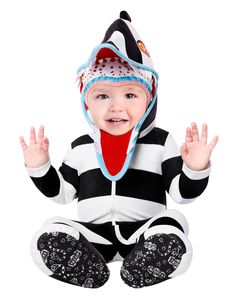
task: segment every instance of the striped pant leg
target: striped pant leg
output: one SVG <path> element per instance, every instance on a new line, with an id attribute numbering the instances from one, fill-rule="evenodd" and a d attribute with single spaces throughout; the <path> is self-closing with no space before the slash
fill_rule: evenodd
<path id="1" fill-rule="evenodd" d="M 105 284 L 109 277 L 110 272 L 103 257 L 90 241 L 91 239 L 95 242 L 106 244 L 110 244 L 110 242 L 101 236 L 91 231 L 82 225 L 61 217 L 56 217 L 47 220 L 39 230 L 35 234 L 31 242 L 31 254 L 34 261 L 41 270 L 49 276 L 59 280 L 65 282 L 79 286 L 91 288 L 97 288 Z"/>
<path id="2" fill-rule="evenodd" d="M 167 210 L 150 219 L 140 228 L 135 232 L 133 236 L 138 237 L 138 241 L 134 248 L 126 258 L 124 259 L 121 270 L 121 276 L 124 282 L 130 286 L 139 288 L 141 287 L 153 285 L 183 273 L 187 270 L 191 262 L 192 256 L 192 246 L 187 236 L 188 234 L 188 224 L 184 216 L 179 212 L 175 210 Z"/>

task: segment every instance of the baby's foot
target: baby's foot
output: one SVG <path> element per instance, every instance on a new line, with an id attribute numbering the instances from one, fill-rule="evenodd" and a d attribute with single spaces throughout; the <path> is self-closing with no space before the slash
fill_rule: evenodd
<path id="1" fill-rule="evenodd" d="M 126 256 L 123 262 L 121 270 L 121 277 L 126 284 L 130 286 L 135 288 L 139 288 L 156 284 L 161 282 L 170 278 L 169 275 L 175 271 L 178 267 L 181 261 L 182 257 L 186 252 L 186 248 L 184 243 L 177 235 L 173 234 L 156 234 L 149 237 L 145 240 L 144 236 L 142 235 L 130 254 Z"/>
<path id="2" fill-rule="evenodd" d="M 63 232 L 54 232 L 45 233 L 40 236 L 37 243 L 37 247 L 40 252 L 42 260 L 52 274 L 50 276 L 61 281 L 62 281 L 79 286 L 91 288 L 97 288 L 102 286 L 109 279 L 109 270 L 104 259 L 92 244 L 80 233 L 79 241 L 72 236 Z"/>

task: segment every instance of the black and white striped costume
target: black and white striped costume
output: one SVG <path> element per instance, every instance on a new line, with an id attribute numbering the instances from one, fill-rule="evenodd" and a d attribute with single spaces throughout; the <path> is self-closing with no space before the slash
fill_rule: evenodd
<path id="1" fill-rule="evenodd" d="M 190 262 L 192 252 L 191 245 L 187 239 L 188 231 L 188 225 L 184 216 L 175 210 L 166 210 L 166 190 L 177 203 L 189 203 L 202 193 L 207 184 L 210 168 L 200 172 L 196 172 L 189 169 L 183 163 L 174 140 L 171 134 L 159 128 L 155 127 L 146 135 L 138 139 L 133 159 L 127 172 L 123 178 L 116 182 L 108 180 L 102 173 L 97 162 L 93 145 L 93 140 L 87 135 L 77 138 L 71 145 L 61 166 L 58 171 L 49 163 L 37 169 L 27 169 L 34 183 L 44 194 L 57 203 L 66 204 L 76 199 L 78 206 L 78 222 L 62 218 L 53 218 L 46 222 L 34 238 L 32 245 L 34 256 L 40 266 L 44 267 L 37 252 L 36 244 L 40 235 L 46 232 L 58 230 L 58 224 L 65 224 L 63 231 L 69 233 L 68 226 L 83 234 L 88 241 L 93 244 L 102 255 L 106 262 L 114 260 L 122 260 L 133 248 L 140 235 L 147 231 L 151 233 L 165 232 L 178 234 L 188 248 L 188 257 L 181 270 L 185 271 Z M 44 268 L 49 275 L 53 273 Z"/>
<path id="2" fill-rule="evenodd" d="M 190 203 L 202 193 L 207 185 L 210 167 L 202 171 L 192 171 L 183 162 L 176 144 L 171 134 L 166 131 L 155 126 L 156 102 L 152 101 L 152 107 L 146 116 L 145 120 L 130 139 L 132 158 L 120 179 L 109 179 L 99 162 L 99 157 L 96 151 L 99 132 L 95 130 L 95 135 L 83 135 L 71 143 L 61 166 L 58 171 L 49 162 L 39 168 L 27 168 L 29 174 L 37 188 L 46 196 L 57 203 L 64 204 L 77 200 L 78 214 L 78 220 L 72 220 L 56 217 L 48 220 L 35 235 L 32 241 L 32 256 L 39 267 L 47 274 L 57 279 L 73 284 L 86 287 L 99 287 L 105 283 L 109 276 L 109 270 L 106 263 L 117 260 L 123 260 L 121 276 L 125 283 L 133 287 L 141 287 L 155 284 L 184 272 L 190 264 L 192 255 L 192 247 L 187 237 L 188 233 L 188 225 L 184 216 L 179 211 L 166 209 L 166 192 L 178 203 Z M 104 38 L 103 45 L 98 48 L 96 54 L 98 55 L 101 49 L 108 48 L 118 54 L 118 46 L 112 38 L 117 36 L 116 24 L 122 34 L 130 34 L 130 25 L 127 15 L 123 15 L 124 20 L 120 19 L 113 23 Z M 136 64 L 147 62 L 143 57 L 140 50 L 140 56 L 133 50 L 127 54 L 129 64 L 133 58 Z"/>
<path id="3" fill-rule="evenodd" d="M 77 198 L 78 204 L 78 218 L 84 222 L 90 222 L 98 224 L 109 221 L 113 222 L 118 221 L 137 221 L 146 219 L 152 217 L 161 212 L 166 210 L 166 190 L 177 203 L 188 203 L 201 194 L 207 185 L 209 169 L 200 172 L 196 172 L 189 169 L 183 162 L 176 144 L 171 134 L 159 128 L 155 127 L 146 135 L 138 139 L 132 161 L 128 170 L 124 176 L 118 181 L 111 181 L 104 177 L 99 167 L 96 157 L 92 138 L 88 135 L 84 135 L 73 141 L 65 157 L 62 165 L 57 172 L 49 162 L 40 168 L 36 169 L 28 169 L 34 183 L 42 192 L 45 196 L 49 197 L 54 201 L 61 204 L 66 204 Z"/>

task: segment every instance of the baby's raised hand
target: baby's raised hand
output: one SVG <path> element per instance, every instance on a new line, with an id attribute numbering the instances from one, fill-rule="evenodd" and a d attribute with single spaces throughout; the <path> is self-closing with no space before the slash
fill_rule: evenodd
<path id="1" fill-rule="evenodd" d="M 22 135 L 19 138 L 20 142 L 23 152 L 25 164 L 27 167 L 34 168 L 39 167 L 49 161 L 49 153 L 48 149 L 49 147 L 49 143 L 48 139 L 44 136 L 44 126 L 40 126 L 38 133 L 37 139 L 36 140 L 35 129 L 36 128 L 32 127 L 30 129 L 30 138 L 29 147 L 26 143 Z"/>
<path id="2" fill-rule="evenodd" d="M 192 123 L 190 128 L 189 126 L 186 130 L 186 134 L 185 141 L 181 147 L 180 150 L 182 158 L 185 163 L 190 169 L 198 171 L 206 169 L 212 152 L 218 140 L 218 136 L 215 136 L 211 142 L 207 145 L 207 124 L 203 124 L 202 129 L 201 137 L 199 138 L 198 128 L 197 127 L 196 123 Z"/>

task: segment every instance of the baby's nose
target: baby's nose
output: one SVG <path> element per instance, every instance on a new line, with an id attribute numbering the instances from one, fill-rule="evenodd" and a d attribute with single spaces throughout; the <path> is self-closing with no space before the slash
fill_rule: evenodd
<path id="1" fill-rule="evenodd" d="M 124 109 L 123 105 L 122 104 L 121 100 L 117 99 L 116 100 L 112 100 L 110 106 L 110 111 L 123 111 Z"/>

